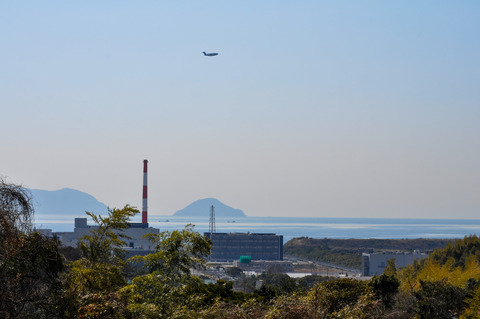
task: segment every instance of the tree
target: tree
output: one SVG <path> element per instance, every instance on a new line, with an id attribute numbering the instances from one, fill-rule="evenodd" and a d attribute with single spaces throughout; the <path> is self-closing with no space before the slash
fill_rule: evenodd
<path id="1" fill-rule="evenodd" d="M 190 274 L 190 268 L 202 268 L 206 263 L 205 258 L 210 254 L 211 246 L 211 242 L 209 238 L 201 235 L 193 230 L 193 225 L 189 224 L 183 230 L 165 231 L 158 234 L 149 234 L 145 236 L 154 244 L 154 253 L 143 256 L 135 257 L 131 260 L 142 261 L 146 269 L 151 273 L 155 272 L 161 275 L 170 277 L 172 282 Z"/>
<path id="2" fill-rule="evenodd" d="M 15 235 L 19 233 L 29 233 L 32 229 L 31 219 L 34 211 L 31 203 L 31 199 L 30 195 L 26 189 L 20 186 L 7 183 L 2 179 L 0 179 L 0 235 L 3 243 L 6 239 L 7 241 L 9 235 Z"/>
<path id="3" fill-rule="evenodd" d="M 394 276 L 385 273 L 379 276 L 373 276 L 369 283 L 369 285 L 372 289 L 374 293 L 377 298 L 382 300 L 386 308 L 391 308 L 394 298 L 398 291 L 400 284 L 398 278 Z"/>
<path id="4" fill-rule="evenodd" d="M 329 277 L 317 275 L 309 275 L 298 279 L 298 288 L 302 290 L 308 290 L 314 287 L 316 284 L 327 281 L 327 280 L 331 280 Z"/>
<path id="5" fill-rule="evenodd" d="M 122 232 L 129 227 L 130 218 L 140 212 L 135 208 L 127 205 L 120 209 L 108 209 L 108 217 L 103 217 L 90 212 L 86 212 L 87 215 L 91 217 L 93 221 L 97 226 L 90 231 L 90 235 L 85 235 L 79 242 L 79 247 L 86 259 L 93 263 L 117 263 L 124 255 L 124 251 L 120 248 L 127 244 L 121 238 L 128 238 Z"/>
<path id="6" fill-rule="evenodd" d="M 322 318 L 327 317 L 339 311 L 346 306 L 354 306 L 362 295 L 370 292 L 368 285 L 364 282 L 353 279 L 346 278 L 344 279 L 338 279 L 324 282 L 317 285 L 308 292 L 307 296 L 310 306 L 315 312 L 315 316 Z"/>
<path id="7" fill-rule="evenodd" d="M 54 318 L 56 306 L 53 298 L 61 289 L 59 278 L 59 274 L 63 267 L 63 262 L 58 249 L 58 244 L 55 240 L 47 238 L 34 231 L 31 222 L 34 209 L 31 204 L 30 195 L 27 190 L 17 185 L 9 184 L 0 179 L 0 317 L 14 318 L 19 317 L 27 317 L 34 314 L 38 318 L 47 317 Z"/>
<path id="8" fill-rule="evenodd" d="M 396 277 L 397 275 L 397 271 L 395 262 L 395 258 L 392 258 L 387 261 L 387 265 L 385 269 L 384 268 L 384 273 L 385 275 L 394 276 Z"/>
<path id="9" fill-rule="evenodd" d="M 155 252 L 149 255 L 132 257 L 130 260 L 142 263 L 148 274 L 138 276 L 132 280 L 132 284 L 122 289 L 122 294 L 129 297 L 129 309 L 134 317 L 159 318 L 169 318 L 174 317 L 176 312 L 190 310 L 203 306 L 205 297 L 200 294 L 203 283 L 199 278 L 191 274 L 190 268 L 197 268 L 205 266 L 205 259 L 211 251 L 211 243 L 209 239 L 194 231 L 192 225 L 188 225 L 181 231 L 165 231 L 159 234 L 150 234 L 146 236 L 154 243 Z"/>
<path id="10" fill-rule="evenodd" d="M 480 286 L 477 286 L 472 293 L 470 297 L 466 299 L 466 302 L 467 306 L 466 306 L 462 315 L 460 318 L 463 319 L 472 319 L 479 318 L 480 316 Z M 467 289 L 468 291 L 468 286 Z"/>
<path id="11" fill-rule="evenodd" d="M 456 239 L 454 243 L 449 243 L 448 246 L 443 249 L 436 249 L 431 256 L 432 259 L 438 261 L 442 264 L 446 263 L 449 260 L 453 260 L 455 266 L 460 266 L 465 267 L 466 263 L 471 256 L 475 256 L 478 262 L 480 259 L 480 254 L 478 253 L 480 250 L 480 238 L 476 235 L 471 235 L 469 236 L 465 236 L 464 239 Z"/>
<path id="12" fill-rule="evenodd" d="M 307 296 L 303 296 L 295 293 L 288 295 L 282 295 L 278 297 L 271 302 L 272 304 L 269 308 L 265 318 L 274 319 L 314 318 L 329 318 L 326 316 L 320 316 L 317 314 L 318 310 L 312 303 L 312 300 Z"/>
<path id="13" fill-rule="evenodd" d="M 382 310 L 379 306 L 379 301 L 374 298 L 374 294 L 371 292 L 366 292 L 360 296 L 355 304 L 350 304 L 346 305 L 337 312 L 333 314 L 332 318 L 343 319 L 352 319 L 350 318 L 361 319 L 386 318 Z"/>
<path id="14" fill-rule="evenodd" d="M 93 220 L 96 225 L 89 233 L 79 240 L 79 247 L 83 256 L 69 264 L 70 269 L 63 279 L 66 287 L 65 298 L 72 300 L 76 308 L 76 316 L 91 316 L 96 317 L 96 313 L 109 313 L 117 309 L 125 310 L 126 306 L 116 292 L 127 284 L 124 274 L 124 267 L 125 263 L 123 250 L 120 248 L 127 245 L 122 239 L 127 237 L 122 233 L 129 225 L 129 219 L 140 211 L 126 204 L 122 209 L 109 209 L 106 218 L 90 212 L 86 212 Z M 110 307 L 113 302 L 118 307 Z"/>
<path id="15" fill-rule="evenodd" d="M 466 292 L 461 288 L 447 284 L 445 280 L 441 281 L 432 282 L 420 281 L 421 290 L 415 292 L 416 302 L 414 310 L 417 315 L 421 318 L 446 318 L 444 319 L 452 318 L 456 318 L 461 314 L 465 304 Z"/>
<path id="16" fill-rule="evenodd" d="M 235 319 L 258 318 L 265 318 L 266 310 L 263 304 L 259 303 L 255 300 L 251 299 L 241 304 L 233 303 L 228 303 L 219 299 L 217 299 L 213 305 L 198 312 L 198 318 L 221 319 Z M 271 316 L 267 318 L 275 318 Z"/>
<path id="17" fill-rule="evenodd" d="M 263 282 L 263 286 L 264 286 L 273 290 L 278 294 L 290 294 L 297 290 L 297 283 L 295 279 L 290 277 L 286 274 L 266 273 L 262 273 L 259 277 Z"/>
<path id="18" fill-rule="evenodd" d="M 241 268 L 237 267 L 229 267 L 225 269 L 225 273 L 231 277 L 236 278 L 238 278 L 244 276 L 243 270 Z"/>

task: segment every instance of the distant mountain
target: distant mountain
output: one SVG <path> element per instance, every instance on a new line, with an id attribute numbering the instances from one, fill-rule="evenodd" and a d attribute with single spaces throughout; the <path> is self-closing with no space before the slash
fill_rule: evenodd
<path id="1" fill-rule="evenodd" d="M 226 205 L 222 203 L 218 200 L 214 198 L 207 198 L 196 201 L 184 208 L 176 212 L 173 216 L 180 217 L 204 217 L 209 218 L 210 214 L 210 207 L 213 205 L 215 208 L 215 217 L 226 218 L 233 218 L 246 217 L 242 210 L 233 208 Z"/>
<path id="2" fill-rule="evenodd" d="M 51 191 L 36 189 L 29 189 L 32 195 L 32 202 L 35 209 L 35 215 L 38 217 L 49 215 L 68 215 L 74 217 L 86 217 L 85 211 L 93 212 L 97 214 L 106 214 L 108 210 L 106 205 L 98 201 L 92 196 L 86 193 L 76 190 L 68 188 L 64 188 L 56 191 Z"/>
<path id="3" fill-rule="evenodd" d="M 29 189 L 32 195 L 32 201 L 35 211 L 36 218 L 52 219 L 56 216 L 86 217 L 85 211 L 93 212 L 97 214 L 107 214 L 108 210 L 106 205 L 96 200 L 93 196 L 83 192 L 69 188 L 65 188 L 54 191 L 50 191 L 38 189 Z M 210 214 L 210 208 L 213 204 L 215 208 L 215 216 L 221 218 L 239 218 L 247 216 L 239 209 L 235 209 L 224 204 L 214 198 L 207 198 L 196 201 L 184 208 L 176 212 L 173 216 L 181 217 L 185 216 L 192 217 L 204 217 L 209 218 Z"/>

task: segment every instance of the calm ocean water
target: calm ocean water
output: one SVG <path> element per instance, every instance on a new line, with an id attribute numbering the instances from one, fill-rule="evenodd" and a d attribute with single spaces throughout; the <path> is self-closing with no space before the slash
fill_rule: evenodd
<path id="1" fill-rule="evenodd" d="M 276 217 L 245 217 L 247 218 L 228 219 L 216 218 L 216 232 L 239 232 L 272 233 L 284 236 L 284 243 L 295 237 L 304 236 L 314 238 L 356 238 L 360 239 L 369 238 L 390 239 L 433 238 L 462 238 L 467 235 L 480 234 L 480 220 L 450 219 L 389 219 L 367 218 L 308 218 Z M 209 218 L 193 218 L 165 216 L 149 216 L 150 226 L 164 230 L 170 230 L 182 229 L 185 225 L 190 223 L 195 225 L 195 230 L 201 233 L 209 230 Z M 73 219 L 63 220 L 58 220 L 58 216 L 49 216 L 38 216 L 35 224 L 39 228 L 48 228 L 54 231 L 73 231 L 74 223 Z"/>

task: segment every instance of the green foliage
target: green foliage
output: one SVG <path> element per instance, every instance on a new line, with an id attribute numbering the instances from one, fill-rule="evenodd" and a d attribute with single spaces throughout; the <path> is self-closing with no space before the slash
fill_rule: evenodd
<path id="1" fill-rule="evenodd" d="M 22 198 L 22 193 L 15 193 L 15 188 L 9 188 L 2 196 L 15 195 L 0 202 L 0 317 L 23 318 L 112 318 L 120 319 L 147 318 L 410 318 L 478 318 L 480 311 L 480 241 L 475 235 L 456 241 L 442 250 L 437 250 L 427 259 L 415 262 L 405 269 L 397 270 L 393 260 L 389 261 L 384 273 L 365 282 L 349 278 L 329 280 L 325 277 L 311 276 L 295 280 L 284 274 L 272 272 L 255 277 L 244 277 L 238 268 L 229 269 L 230 274 L 238 279 L 237 283 L 222 281 L 206 284 L 190 271 L 204 267 L 211 248 L 210 240 L 194 231 L 191 225 L 180 231 L 165 232 L 148 236 L 154 244 L 154 252 L 147 256 L 131 258 L 128 262 L 122 260 L 123 230 L 127 228 L 129 218 L 139 211 L 127 205 L 122 209 L 109 210 L 109 216 L 103 217 L 88 213 L 97 225 L 80 243 L 81 250 L 59 249 L 57 242 L 32 231 L 28 224 L 29 214 L 28 199 Z M 366 243 L 356 240 L 336 241 L 328 240 L 312 241 L 304 238 L 293 241 L 290 250 L 320 258 L 325 251 L 328 256 L 358 255 Z M 126 266 L 133 266 L 133 261 L 137 261 L 144 271 L 134 277 L 129 284 L 126 279 Z M 394 247 L 400 242 L 422 249 L 411 244 L 422 241 L 402 241 L 391 242 Z M 253 291 L 257 280 L 263 280 L 262 288 Z M 68 255 L 69 261 L 65 268 L 61 251 Z M 383 243 L 375 240 L 367 242 L 370 247 Z M 239 288 L 250 293 L 238 292 L 234 287 Z M 302 242 L 306 247 L 299 247 Z"/>
<path id="2" fill-rule="evenodd" d="M 266 310 L 265 306 L 253 299 L 250 299 L 245 302 L 241 304 L 234 303 L 230 303 L 217 299 L 213 305 L 207 308 L 205 308 L 199 311 L 196 316 L 189 317 L 191 318 L 225 319 L 240 319 L 261 318 L 265 318 Z"/>
<path id="3" fill-rule="evenodd" d="M 198 285 L 192 286 L 192 293 L 199 297 L 199 303 L 203 306 L 207 306 L 211 305 L 216 301 L 220 300 L 226 302 L 240 304 L 253 297 L 248 294 L 234 291 L 233 288 L 233 282 L 228 282 L 223 280 L 219 280 L 215 283 L 204 284 L 201 281 Z"/>
<path id="4" fill-rule="evenodd" d="M 107 263 L 93 263 L 87 259 L 83 258 L 76 261 L 71 264 L 69 273 L 66 279 L 66 285 L 71 290 L 79 297 L 95 293 L 101 293 L 106 294 L 114 292 L 120 288 L 127 284 L 120 266 Z"/>
<path id="5" fill-rule="evenodd" d="M 61 254 L 64 258 L 66 262 L 71 262 L 79 259 L 82 258 L 82 251 L 77 247 L 65 246 L 61 246 L 60 245 L 59 250 Z"/>
<path id="6" fill-rule="evenodd" d="M 7 259 L 0 259 L 0 314 L 5 311 L 12 317 L 31 312 L 35 312 L 43 314 L 54 312 L 55 305 L 54 296 L 60 289 L 59 273 L 63 270 L 63 261 L 58 251 L 58 247 L 57 242 L 44 237 L 38 233 L 34 232 L 30 234 L 23 234 L 14 239 L 18 246 L 15 253 L 9 255 Z"/>
<path id="7" fill-rule="evenodd" d="M 374 295 L 371 291 L 361 295 L 355 304 L 349 304 L 345 306 L 338 311 L 332 314 L 331 318 L 342 319 L 349 319 L 353 318 L 358 319 L 383 318 L 385 317 L 381 308 L 378 300 L 376 300 Z"/>
<path id="8" fill-rule="evenodd" d="M 127 301 L 120 295 L 116 292 L 114 292 L 107 294 L 93 294 L 87 295 L 83 298 L 82 303 L 85 304 L 78 309 L 78 318 L 85 319 L 119 319 L 134 318 L 129 310 L 127 306 Z"/>
<path id="9" fill-rule="evenodd" d="M 316 312 L 331 314 L 339 311 L 347 305 L 355 305 L 360 297 L 370 291 L 370 290 L 366 282 L 346 278 L 344 279 L 338 279 L 326 282 L 316 285 L 313 289 L 309 291 L 308 296 L 312 303 L 318 311 Z"/>
<path id="10" fill-rule="evenodd" d="M 478 304 L 477 289 L 480 278 L 480 265 L 479 261 L 480 249 L 480 241 L 477 236 L 467 236 L 462 240 L 456 240 L 443 249 L 439 249 L 422 261 L 416 261 L 411 265 L 397 272 L 403 292 L 413 294 L 415 299 L 413 309 L 414 313 L 421 318 L 458 318 L 464 309 L 464 318 L 478 318 Z"/>
<path id="11" fill-rule="evenodd" d="M 292 294 L 282 295 L 274 299 L 264 318 L 346 318 L 380 318 L 381 311 L 373 294 L 365 283 L 352 279 L 338 279 L 318 284 L 305 295 L 296 293 Z M 375 312 L 379 312 L 380 316 L 375 316 Z"/>
<path id="12" fill-rule="evenodd" d="M 123 231 L 129 227 L 129 219 L 139 211 L 128 205 L 121 209 L 110 209 L 107 218 L 87 212 L 97 226 L 92 228 L 89 234 L 80 239 L 79 244 L 83 257 L 70 262 L 68 272 L 63 275 L 63 281 L 66 299 L 70 306 L 69 312 L 77 316 L 82 316 L 86 318 L 95 318 L 93 314 L 102 309 L 103 313 L 111 313 L 104 308 L 93 303 L 104 298 L 111 298 L 121 288 L 127 284 L 124 274 L 124 265 L 122 247 L 127 244 L 120 238 L 125 238 Z"/>
<path id="13" fill-rule="evenodd" d="M 312 306 L 312 301 L 307 297 L 302 295 L 296 294 L 290 295 L 282 295 L 272 301 L 272 304 L 269 308 L 265 318 L 272 319 L 279 319 L 312 318 L 326 318 L 318 315 L 318 308 Z"/>
<path id="14" fill-rule="evenodd" d="M 277 295 L 286 294 L 292 293 L 297 290 L 298 287 L 295 279 L 285 274 L 275 274 L 263 273 L 257 278 L 263 281 L 263 286 L 267 287 L 276 292 Z"/>
<path id="15" fill-rule="evenodd" d="M 464 289 L 447 284 L 446 281 L 428 282 L 421 281 L 421 289 L 415 293 L 416 303 L 414 310 L 417 316 L 421 318 L 436 318 L 440 319 L 457 318 L 461 313 L 465 305 L 466 293 Z"/>
<path id="16" fill-rule="evenodd" d="M 133 279 L 132 284 L 122 289 L 121 294 L 128 298 L 128 308 L 136 317 L 140 317 L 144 316 L 149 317 L 152 313 L 158 318 L 171 318 L 175 311 L 183 307 L 194 307 L 198 302 L 198 297 L 191 293 L 193 287 L 201 283 L 197 280 L 190 278 L 186 279 L 183 283 L 177 282 L 174 285 L 169 278 L 155 272 L 150 274 L 139 276 Z"/>
<path id="17" fill-rule="evenodd" d="M 332 278 L 323 276 L 315 275 L 310 275 L 297 279 L 297 285 L 299 289 L 305 291 L 310 289 L 314 287 L 316 284 L 331 280 L 331 279 Z"/>
<path id="18" fill-rule="evenodd" d="M 234 278 L 237 278 L 243 276 L 243 270 L 237 267 L 229 267 L 225 269 L 225 273 L 230 276 Z"/>
<path id="19" fill-rule="evenodd" d="M 396 259 L 392 258 L 387 261 L 387 265 L 385 268 L 383 273 L 386 275 L 395 276 L 397 276 L 397 271 L 396 267 L 395 260 Z"/>
<path id="20" fill-rule="evenodd" d="M 155 252 L 145 256 L 138 256 L 131 258 L 131 261 L 142 262 L 149 274 L 138 276 L 132 280 L 132 284 L 123 289 L 123 294 L 129 298 L 129 308 L 131 312 L 140 317 L 171 318 L 177 313 L 203 305 L 211 297 L 197 294 L 203 290 L 209 292 L 199 278 L 191 274 L 190 269 L 203 267 L 205 263 L 204 258 L 210 253 L 211 243 L 209 239 L 193 231 L 193 225 L 188 225 L 181 231 L 166 231 L 159 234 L 151 234 L 146 236 L 155 244 Z"/>
<path id="21" fill-rule="evenodd" d="M 284 294 L 291 294 L 295 292 L 304 293 L 313 288 L 317 284 L 333 279 L 327 277 L 310 275 L 300 278 L 292 278 L 285 274 L 277 274 L 263 273 L 257 277 L 244 278 L 242 281 L 252 281 L 252 287 L 256 281 L 261 280 L 263 285 L 258 289 L 252 289 L 251 291 L 254 295 L 260 297 L 257 299 L 268 302 Z"/>
<path id="22" fill-rule="evenodd" d="M 400 284 L 398 279 L 396 276 L 385 273 L 379 276 L 375 276 L 369 281 L 369 285 L 372 289 L 377 299 L 381 299 L 385 306 L 388 308 L 392 307 L 394 298 L 398 291 Z"/>
<path id="23" fill-rule="evenodd" d="M 460 317 L 460 319 L 478 319 L 480 316 L 480 287 L 477 282 L 477 286 L 469 297 L 465 300 L 466 306 L 463 313 Z M 467 291 L 468 291 L 470 287 L 466 287 Z"/>
<path id="24" fill-rule="evenodd" d="M 267 286 L 266 285 L 262 285 L 259 289 L 254 290 L 254 294 L 260 297 L 259 300 L 261 300 L 265 302 L 269 302 L 274 299 L 280 295 L 279 291 L 276 287 L 271 285 Z"/>
<path id="25" fill-rule="evenodd" d="M 257 277 L 253 276 L 243 276 L 234 281 L 234 289 L 237 291 L 241 291 L 247 293 L 253 293 L 256 289 L 257 281 Z"/>
<path id="26" fill-rule="evenodd" d="M 448 260 L 453 260 L 453 266 L 457 267 L 458 266 L 465 267 L 468 260 L 472 257 L 474 257 L 476 261 L 480 262 L 480 239 L 475 235 L 471 235 L 469 236 L 465 236 L 463 240 L 458 238 L 454 243 L 449 243 L 448 246 L 443 249 L 439 249 L 435 250 L 431 256 L 432 259 L 439 262 L 440 264 L 444 264 L 448 262 Z"/>
<path id="27" fill-rule="evenodd" d="M 207 309 L 216 304 L 231 304 L 242 305 L 250 296 L 246 294 L 233 291 L 232 286 L 232 282 L 219 281 L 214 284 L 205 284 L 196 277 L 190 277 L 181 284 L 172 285 L 170 280 L 164 276 L 160 276 L 156 273 L 137 277 L 133 280 L 132 284 L 122 289 L 122 295 L 128 297 L 128 308 L 130 312 L 135 318 L 139 317 L 152 318 L 173 318 L 177 316 L 183 318 L 189 318 L 196 317 L 203 309 Z"/>
<path id="28" fill-rule="evenodd" d="M 108 209 L 108 217 L 103 217 L 90 212 L 86 212 L 92 219 L 96 226 L 91 230 L 89 235 L 85 235 L 79 242 L 79 246 L 85 258 L 86 258 L 93 263 L 107 263 L 123 257 L 124 253 L 121 247 L 127 245 L 121 238 L 128 238 L 122 232 L 129 227 L 129 219 L 139 212 L 136 208 L 127 205 L 120 209 Z"/>
<path id="29" fill-rule="evenodd" d="M 432 254 L 425 259 L 418 261 L 397 272 L 401 283 L 401 289 L 405 291 L 410 290 L 414 291 L 420 289 L 420 282 L 423 281 L 429 282 L 444 281 L 450 285 L 461 288 L 464 287 L 469 280 L 480 280 L 480 262 L 478 256 L 480 253 L 480 241 L 475 235 L 466 237 L 464 240 L 457 240 L 443 249 L 438 249 Z"/>
<path id="30" fill-rule="evenodd" d="M 32 230 L 31 220 L 33 212 L 29 195 L 22 187 L 9 184 L 0 179 L 0 317 L 12 318 L 45 317 L 55 317 L 55 312 L 58 307 L 55 301 L 55 295 L 61 290 L 58 275 L 63 269 L 63 261 L 58 249 L 58 243 L 54 240 L 47 238 Z"/>
<path id="31" fill-rule="evenodd" d="M 206 262 L 204 258 L 209 255 L 211 248 L 211 241 L 206 237 L 192 230 L 194 225 L 187 225 L 182 231 L 165 231 L 158 234 L 148 234 L 146 237 L 150 239 L 154 245 L 155 252 L 144 256 L 140 256 L 132 258 L 133 261 L 142 261 L 146 269 L 151 273 L 156 272 L 162 275 L 171 278 L 172 282 L 180 278 L 185 275 L 190 275 L 190 268 L 200 268 L 204 266 Z"/>

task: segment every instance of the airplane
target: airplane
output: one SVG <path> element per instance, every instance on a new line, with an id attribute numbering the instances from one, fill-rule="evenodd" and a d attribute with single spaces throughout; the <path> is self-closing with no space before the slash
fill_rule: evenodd
<path id="1" fill-rule="evenodd" d="M 217 53 L 209 53 L 203 52 L 204 56 L 216 56 L 219 54 Z"/>

